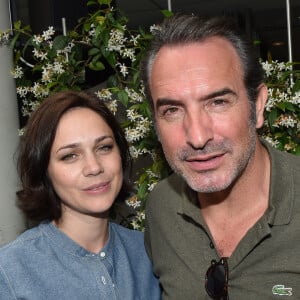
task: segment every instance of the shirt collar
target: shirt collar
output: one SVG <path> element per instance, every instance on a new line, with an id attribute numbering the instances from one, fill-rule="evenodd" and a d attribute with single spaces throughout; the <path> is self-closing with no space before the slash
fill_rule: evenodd
<path id="1" fill-rule="evenodd" d="M 270 185 L 269 196 L 269 207 L 265 214 L 270 225 L 283 225 L 288 224 L 291 220 L 292 213 L 295 196 L 295 186 L 292 167 L 289 157 L 291 155 L 275 149 L 266 142 L 262 141 L 263 144 L 266 148 L 269 154 L 271 163 Z"/>
<path id="2" fill-rule="evenodd" d="M 270 225 L 284 225 L 289 223 L 291 219 L 293 206 L 295 195 L 295 188 L 293 180 L 292 172 L 288 157 L 291 155 L 275 149 L 265 141 L 261 140 L 261 141 L 268 151 L 271 163 L 270 185 L 269 196 L 269 206 L 264 216 Z M 196 192 L 190 189 L 183 179 L 182 181 L 180 189 L 182 195 L 181 200 L 181 204 L 178 210 L 178 213 L 189 217 L 200 224 L 205 227 L 205 223 L 199 210 Z"/>
<path id="3" fill-rule="evenodd" d="M 73 255 L 84 257 L 85 256 L 93 256 L 98 255 L 89 251 L 82 247 L 70 238 L 56 227 L 53 223 L 54 222 L 45 222 L 40 225 L 41 230 L 49 237 L 49 239 L 57 246 L 63 248 L 64 251 L 69 253 Z M 111 227 L 111 225 L 109 222 L 109 237 L 105 245 L 101 251 L 99 252 L 102 252 L 111 253 L 112 251 L 114 240 L 114 232 Z"/>

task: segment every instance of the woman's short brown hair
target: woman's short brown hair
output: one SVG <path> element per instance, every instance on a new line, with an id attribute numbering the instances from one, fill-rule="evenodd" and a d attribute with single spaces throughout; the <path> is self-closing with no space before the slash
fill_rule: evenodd
<path id="1" fill-rule="evenodd" d="M 55 137 L 58 124 L 62 116 L 69 110 L 75 107 L 82 107 L 91 109 L 101 116 L 111 129 L 113 133 L 120 152 L 124 177 L 124 181 L 120 192 L 116 201 L 124 200 L 129 193 L 130 189 L 127 179 L 129 170 L 131 170 L 131 162 L 128 145 L 122 129 L 115 117 L 109 110 L 103 102 L 94 95 L 85 92 L 63 91 L 52 95 L 43 101 L 40 105 L 32 114 L 27 123 L 24 136 L 21 139 L 18 160 L 18 170 L 22 187 L 17 193 L 18 205 L 28 219 L 33 221 L 52 220 L 58 220 L 61 216 L 61 201 L 55 191 L 47 174 L 51 148 Z"/>

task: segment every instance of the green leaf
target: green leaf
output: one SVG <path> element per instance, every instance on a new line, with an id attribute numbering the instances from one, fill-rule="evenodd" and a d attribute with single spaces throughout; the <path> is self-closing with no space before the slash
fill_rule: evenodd
<path id="1" fill-rule="evenodd" d="M 300 80 L 297 80 L 294 85 L 293 88 L 293 93 L 297 92 L 295 91 L 300 91 Z"/>
<path id="2" fill-rule="evenodd" d="M 128 103 L 128 95 L 124 90 L 120 90 L 117 94 L 118 98 L 122 104 L 126 107 L 127 107 Z"/>
<path id="3" fill-rule="evenodd" d="M 268 121 L 270 125 L 271 126 L 272 126 L 277 118 L 278 114 L 277 116 L 277 112 L 276 110 L 272 110 L 269 114 L 268 117 Z"/>
<path id="4" fill-rule="evenodd" d="M 16 30 L 20 30 L 21 28 L 21 21 L 19 20 L 14 23 L 14 27 Z"/>
<path id="5" fill-rule="evenodd" d="M 68 42 L 68 37 L 61 35 L 59 35 L 55 37 L 53 41 L 53 49 L 54 51 L 63 49 L 67 46 Z"/>
<path id="6" fill-rule="evenodd" d="M 276 107 L 283 111 L 284 113 L 286 109 L 286 103 L 282 102 L 281 102 L 277 104 Z"/>
<path id="7" fill-rule="evenodd" d="M 285 102 L 285 108 L 290 111 L 293 112 L 297 111 L 296 110 L 295 106 L 293 106 L 295 105 L 289 102 Z"/>
<path id="8" fill-rule="evenodd" d="M 111 1 L 112 0 L 98 0 L 98 3 L 101 5 L 110 5 Z"/>
<path id="9" fill-rule="evenodd" d="M 100 50 L 99 48 L 92 48 L 88 51 L 88 55 L 91 56 L 93 56 L 102 52 Z"/>
<path id="10" fill-rule="evenodd" d="M 92 5 L 97 4 L 97 1 L 93 0 L 90 0 L 87 2 L 87 6 L 91 6 Z"/>
<path id="11" fill-rule="evenodd" d="M 166 10 L 161 10 L 161 12 L 165 17 L 169 17 L 173 16 L 174 13 L 172 11 Z"/>
<path id="12" fill-rule="evenodd" d="M 140 185 L 140 187 L 138 191 L 138 197 L 144 198 L 146 196 L 147 192 L 147 183 L 146 181 L 144 182 Z"/>
<path id="13" fill-rule="evenodd" d="M 105 69 L 105 67 L 101 61 L 96 61 L 98 62 L 90 62 L 89 64 L 89 68 L 92 70 L 96 71 L 100 71 Z"/>

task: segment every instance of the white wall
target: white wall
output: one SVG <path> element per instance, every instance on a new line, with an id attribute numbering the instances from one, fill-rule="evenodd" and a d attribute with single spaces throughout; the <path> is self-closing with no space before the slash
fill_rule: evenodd
<path id="1" fill-rule="evenodd" d="M 25 223 L 20 211 L 16 208 L 15 203 L 16 198 L 15 194 L 18 184 L 16 169 L 16 165 L 14 159 L 14 154 L 17 148 L 19 139 L 17 131 L 18 127 L 18 116 L 16 95 L 16 91 L 14 81 L 10 74 L 12 66 L 11 61 L 11 53 L 9 47 L 0 47 L 0 245 L 4 244 L 13 239 L 25 228 Z M 10 27 L 9 9 L 8 0 L 0 0 L 0 30 L 4 30 Z"/>

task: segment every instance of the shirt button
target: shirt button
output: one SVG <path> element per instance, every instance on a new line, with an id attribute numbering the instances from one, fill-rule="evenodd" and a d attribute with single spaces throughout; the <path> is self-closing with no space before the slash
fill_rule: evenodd
<path id="1" fill-rule="evenodd" d="M 106 255 L 106 253 L 105 252 L 101 252 L 100 255 L 100 257 L 104 258 Z"/>
<path id="2" fill-rule="evenodd" d="M 210 248 L 213 249 L 215 248 L 213 242 L 210 242 Z"/>

